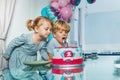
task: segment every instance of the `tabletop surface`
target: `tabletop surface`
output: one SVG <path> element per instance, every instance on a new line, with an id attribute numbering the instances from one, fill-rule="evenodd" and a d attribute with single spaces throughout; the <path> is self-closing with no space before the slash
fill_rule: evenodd
<path id="1" fill-rule="evenodd" d="M 85 61 L 84 62 L 85 65 L 83 69 L 84 69 L 83 74 L 84 72 L 83 77 L 84 79 L 82 80 L 120 80 L 120 71 L 119 72 L 119 73 L 118 72 L 119 68 L 116 68 L 115 65 L 115 61 L 119 59 L 120 59 L 120 56 L 98 56 L 98 59 L 94 60 L 90 59 L 88 59 Z M 119 74 L 118 76 L 117 74 Z"/>
<path id="2" fill-rule="evenodd" d="M 82 77 L 83 79 L 81 80 L 120 80 L 120 67 L 118 68 L 115 67 L 115 61 L 119 59 L 120 61 L 120 56 L 98 56 L 98 58 L 96 59 L 85 59 L 87 60 L 83 62 L 84 64 L 82 73 Z M 38 66 L 38 63 L 37 64 Z"/>

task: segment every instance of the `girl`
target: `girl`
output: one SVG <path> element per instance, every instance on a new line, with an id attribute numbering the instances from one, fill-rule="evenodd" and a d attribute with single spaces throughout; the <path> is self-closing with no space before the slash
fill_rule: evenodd
<path id="1" fill-rule="evenodd" d="M 41 76 L 36 72 L 27 72 L 23 70 L 26 66 L 23 63 L 26 61 L 36 61 L 37 59 L 37 51 L 40 50 L 38 51 L 43 51 L 42 48 L 45 47 L 46 43 L 46 39 L 49 35 L 52 27 L 52 21 L 51 23 L 50 19 L 40 16 L 39 16 L 33 20 L 29 19 L 27 22 L 27 27 L 29 30 L 33 30 L 33 32 L 28 34 L 23 34 L 20 36 L 16 38 L 11 41 L 6 49 L 4 54 L 4 58 L 10 62 L 8 62 L 10 73 L 13 78 L 12 80 L 42 80 Z M 42 52 L 42 58 L 46 60 L 48 59 L 47 53 L 46 52 Z M 8 76 L 7 79 L 3 79 L 5 80 L 9 80 Z M 4 76 L 3 74 L 4 78 L 7 78 Z"/>

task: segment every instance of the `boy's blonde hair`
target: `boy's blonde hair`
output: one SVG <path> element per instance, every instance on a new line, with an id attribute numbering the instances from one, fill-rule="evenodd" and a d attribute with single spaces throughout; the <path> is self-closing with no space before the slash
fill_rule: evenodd
<path id="1" fill-rule="evenodd" d="M 70 29 L 70 27 L 67 22 L 60 20 L 58 20 L 54 22 L 53 25 L 52 29 L 52 33 L 56 33 L 56 32 L 61 30 L 66 32 L 69 33 Z"/>

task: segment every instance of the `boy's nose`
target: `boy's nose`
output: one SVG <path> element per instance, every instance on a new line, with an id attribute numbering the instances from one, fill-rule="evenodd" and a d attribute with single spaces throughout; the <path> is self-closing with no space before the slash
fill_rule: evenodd
<path id="1" fill-rule="evenodd" d="M 66 32 L 63 32 L 63 35 L 66 36 L 67 35 Z"/>

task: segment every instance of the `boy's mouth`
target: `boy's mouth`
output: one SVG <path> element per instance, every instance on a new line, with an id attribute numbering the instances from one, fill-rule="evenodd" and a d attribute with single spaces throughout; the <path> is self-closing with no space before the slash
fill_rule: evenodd
<path id="1" fill-rule="evenodd" d="M 62 39 L 64 43 L 66 40 L 66 38 L 64 37 Z"/>

